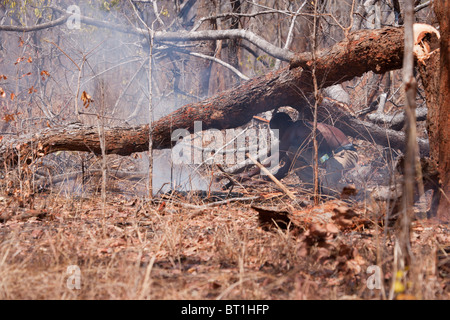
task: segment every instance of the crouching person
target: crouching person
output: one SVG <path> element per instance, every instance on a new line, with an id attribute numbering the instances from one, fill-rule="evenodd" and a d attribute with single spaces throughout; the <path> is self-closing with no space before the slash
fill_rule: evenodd
<path id="1" fill-rule="evenodd" d="M 278 130 L 280 140 L 279 151 L 279 159 L 283 164 L 279 170 L 273 175 L 279 180 L 285 177 L 290 172 L 294 171 L 305 186 L 306 188 L 313 189 L 314 183 L 314 172 L 313 168 L 314 156 L 314 151 L 312 135 L 313 123 L 301 120 L 294 122 L 288 114 L 280 112 L 274 114 L 270 122 L 270 128 L 273 130 Z M 318 123 L 317 128 L 317 138 L 318 146 L 319 166 L 324 169 L 324 173 L 319 175 L 319 184 L 322 194 L 333 196 L 339 195 L 345 185 L 341 185 L 340 181 L 344 174 L 356 166 L 358 159 L 358 155 L 355 148 L 342 131 L 330 125 L 322 123 Z M 253 176 L 260 173 L 260 169 L 257 167 L 250 171 L 237 176 L 237 180 L 241 182 L 248 180 Z M 268 166 L 272 158 L 268 158 L 263 164 Z M 227 187 L 232 186 L 229 183 Z"/>

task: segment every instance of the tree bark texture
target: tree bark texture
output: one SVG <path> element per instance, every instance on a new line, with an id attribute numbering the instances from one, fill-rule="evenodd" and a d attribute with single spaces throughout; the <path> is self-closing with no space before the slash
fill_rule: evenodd
<path id="1" fill-rule="evenodd" d="M 97 126 L 85 126 L 78 123 L 74 123 L 62 128 L 49 128 L 39 132 L 19 137 L 18 139 L 9 139 L 7 143 L 0 144 L 0 163 L 8 165 L 16 163 L 19 155 L 21 162 L 29 164 L 37 158 L 59 151 L 78 151 L 91 152 L 100 155 L 101 149 Z M 106 154 L 115 154 L 126 156 L 136 152 L 140 152 L 147 151 L 149 142 L 148 125 L 137 127 L 105 129 L 105 148 Z"/>
<path id="2" fill-rule="evenodd" d="M 440 200 L 437 215 L 440 220 L 450 221 L 449 199 L 450 197 L 450 23 L 449 19 L 450 15 L 450 0 L 434 1 L 434 9 L 440 25 L 441 40 L 440 43 L 440 78 L 438 88 L 438 121 L 437 133 L 433 133 L 437 136 L 438 152 L 438 169 L 440 177 L 443 195 Z"/>
<path id="3" fill-rule="evenodd" d="M 404 153 L 406 146 L 405 133 L 379 126 L 374 123 L 360 120 L 349 113 L 349 107 L 342 103 L 330 100 L 331 99 L 325 99 L 320 106 L 319 111 L 319 121 L 324 122 L 328 122 L 338 128 L 347 135 L 381 145 L 387 147 L 400 150 Z M 425 156 L 429 155 L 429 145 L 428 140 L 418 138 L 417 140 L 421 156 Z"/>
<path id="4" fill-rule="evenodd" d="M 300 63 L 306 68 L 296 67 L 286 68 L 268 73 L 250 80 L 235 88 L 225 91 L 205 100 L 187 105 L 156 122 L 153 134 L 155 141 L 155 148 L 168 148 L 171 144 L 171 132 L 176 129 L 186 129 L 192 131 L 194 127 L 194 121 L 202 121 L 203 129 L 215 128 L 220 129 L 234 128 L 248 123 L 253 115 L 283 106 L 301 107 L 305 99 L 313 90 L 313 86 L 310 72 L 311 60 Z M 321 52 L 317 61 L 316 71 L 319 85 L 325 87 L 346 81 L 370 71 L 381 73 L 391 70 L 401 68 L 403 55 L 403 29 L 387 27 L 383 29 L 358 31 L 349 35 L 348 39 L 341 42 L 329 49 Z"/>
<path id="5" fill-rule="evenodd" d="M 301 110 L 310 106 L 304 102 L 313 89 L 310 68 L 312 62 L 302 60 L 300 64 L 303 68 L 293 65 L 247 81 L 238 87 L 225 91 L 205 100 L 187 105 L 153 123 L 153 148 L 158 149 L 171 148 L 171 133 L 177 129 L 186 129 L 193 132 L 195 121 L 201 121 L 203 130 L 214 128 L 219 129 L 235 128 L 247 123 L 252 119 L 253 115 L 282 106 L 292 106 Z M 402 67 L 403 51 L 403 29 L 390 27 L 376 30 L 362 30 L 350 34 L 347 39 L 326 50 L 321 51 L 316 62 L 316 72 L 319 84 L 323 87 L 341 83 L 370 71 L 381 73 Z M 28 157 L 33 153 L 33 158 L 61 150 L 91 151 L 100 154 L 100 146 L 95 128 L 89 128 L 74 125 L 61 129 L 48 129 L 29 137 L 22 137 L 19 141 L 4 142 L 0 149 L 0 161 L 17 160 L 17 151 L 21 149 L 21 158 Z M 382 128 L 368 122 L 361 121 L 352 117 L 346 112 L 333 107 L 341 120 L 336 125 L 349 135 L 358 136 L 380 144 L 400 149 L 404 148 L 404 135 L 398 132 Z M 146 150 L 148 146 L 148 125 L 132 128 L 115 128 L 106 131 L 106 153 L 125 155 Z M 427 154 L 428 144 L 424 141 L 419 142 L 422 154 Z M 307 55 L 297 55 L 302 58 Z M 334 106 L 328 105 L 329 110 Z"/>
<path id="6" fill-rule="evenodd" d="M 97 127 L 85 126 L 78 124 L 72 124 L 63 128 L 49 128 L 35 134 L 23 136 L 17 139 L 10 139 L 0 146 L 0 162 L 9 165 L 15 164 L 20 153 L 21 163 L 30 163 L 37 158 L 59 151 L 80 151 L 91 152 L 101 155 L 101 151 Z M 350 114 L 348 106 L 342 103 L 328 99 L 325 99 L 319 107 L 318 112 L 319 121 L 332 124 L 343 131 L 347 135 L 381 145 L 404 151 L 405 143 L 405 136 L 403 132 L 387 129 L 370 122 L 360 120 Z M 148 125 L 134 127 L 116 127 L 105 130 L 105 148 L 106 154 L 115 154 L 126 156 L 136 152 L 148 151 Z M 419 147 L 422 155 L 427 155 L 429 151 L 428 140 L 418 139 Z"/>
<path id="7" fill-rule="evenodd" d="M 450 0 L 434 1 L 434 10 L 439 21 L 440 27 L 440 37 L 439 49 L 423 55 L 418 58 L 417 65 L 425 91 L 427 105 L 428 109 L 427 120 L 427 128 L 430 144 L 430 155 L 432 163 L 430 166 L 437 168 L 439 177 L 438 181 L 435 181 L 435 193 L 433 196 L 433 205 L 432 212 L 437 212 L 437 218 L 442 221 L 450 221 L 449 199 L 450 195 L 450 93 L 450 28 L 448 18 L 450 14 Z"/>

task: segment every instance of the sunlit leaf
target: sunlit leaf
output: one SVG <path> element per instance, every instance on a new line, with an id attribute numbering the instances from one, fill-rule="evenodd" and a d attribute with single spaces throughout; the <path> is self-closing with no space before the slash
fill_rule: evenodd
<path id="1" fill-rule="evenodd" d="M 7 123 L 15 120 L 15 114 L 7 114 L 3 116 L 2 119 L 3 121 L 7 122 Z"/>
<path id="2" fill-rule="evenodd" d="M 16 65 L 22 61 L 26 59 L 23 57 L 19 57 L 14 64 Z"/>
<path id="3" fill-rule="evenodd" d="M 36 17 L 39 18 L 42 16 L 42 11 L 36 8 L 34 12 Z"/>
<path id="4" fill-rule="evenodd" d="M 394 292 L 397 293 L 401 293 L 405 291 L 405 286 L 399 281 L 395 281 L 394 284 Z"/>
<path id="5" fill-rule="evenodd" d="M 165 7 L 161 12 L 162 15 L 166 17 L 170 17 L 170 15 L 167 9 Z"/>
<path id="6" fill-rule="evenodd" d="M 92 97 L 85 92 L 84 90 L 81 96 L 81 100 L 83 101 L 83 106 L 86 108 L 88 108 L 91 102 L 93 102 L 93 101 Z"/>
<path id="7" fill-rule="evenodd" d="M 50 76 L 49 72 L 48 72 L 44 70 L 43 71 L 42 70 L 40 74 L 41 76 L 41 80 L 44 81 L 46 80 L 46 77 L 45 76 L 49 77 Z"/>

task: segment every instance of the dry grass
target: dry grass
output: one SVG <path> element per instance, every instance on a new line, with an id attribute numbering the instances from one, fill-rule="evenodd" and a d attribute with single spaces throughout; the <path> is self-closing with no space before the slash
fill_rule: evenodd
<path id="1" fill-rule="evenodd" d="M 316 215 L 332 213 L 337 204 L 331 200 L 316 207 L 301 208 L 281 192 L 276 191 L 273 184 L 256 185 L 234 190 L 245 193 L 245 197 L 260 195 L 262 200 L 230 203 L 219 206 L 204 206 L 203 200 L 195 197 L 189 200 L 172 198 L 149 203 L 131 195 L 140 188 L 145 190 L 145 182 L 120 180 L 110 180 L 108 199 L 104 211 L 97 186 L 100 181 L 93 175 L 82 189 L 80 180 L 63 184 L 62 189 L 54 186 L 48 192 L 31 193 L 30 175 L 25 175 L 21 184 L 12 171 L 3 181 L 0 197 L 0 299 L 250 299 L 380 299 L 388 297 L 392 279 L 394 229 L 373 224 L 351 228 L 341 228 L 333 237 L 315 238 L 310 225 L 306 224 L 285 229 L 273 226 L 268 228 L 259 222 L 258 213 L 250 206 L 293 206 L 301 213 Z M 416 255 L 417 299 L 450 299 L 449 226 L 434 225 L 429 221 L 415 221 L 413 228 L 413 248 Z M 385 211 L 385 206 L 366 201 L 351 204 L 353 210 L 369 221 L 378 221 Z M 369 290 L 366 283 L 369 276 L 366 269 L 372 265 L 381 265 L 383 272 L 383 290 Z M 81 273 L 81 289 L 70 289 L 68 266 L 78 266 Z M 282 180 L 292 190 L 298 192 L 296 177 Z M 363 153 L 362 162 L 375 158 L 373 151 Z M 121 171 L 124 164 L 119 161 L 117 166 Z"/>
<path id="2" fill-rule="evenodd" d="M 358 231 L 340 232 L 334 242 L 356 248 L 361 258 L 354 269 L 341 267 L 346 258 L 339 255 L 323 260 L 316 258 L 321 245 L 312 245 L 307 256 L 298 253 L 304 244 L 302 230 L 273 228 L 267 230 L 260 225 L 257 214 L 248 203 L 237 203 L 197 210 L 191 210 L 167 201 L 163 204 L 152 204 L 110 196 L 103 216 L 100 200 L 41 194 L 33 199 L 33 210 L 21 207 L 4 197 L 1 213 L 10 215 L 7 220 L 0 224 L 0 299 L 262 299 L 333 299 L 348 298 L 381 299 L 380 290 L 369 290 L 366 285 L 366 268 L 377 262 L 377 254 L 382 246 L 383 270 L 388 270 L 393 260 L 389 255 L 390 241 L 386 240 L 383 229 L 372 228 Z M 448 274 L 438 267 L 436 255 L 449 243 L 448 230 L 443 227 L 431 227 L 415 223 L 414 244 L 418 256 L 420 275 L 421 299 L 449 299 Z M 67 267 L 76 264 L 81 270 L 81 289 L 68 289 Z M 45 216 L 27 218 L 22 213 L 40 213 Z M 385 288 L 389 290 L 391 275 L 386 271 Z M 327 210 L 326 203 L 320 210 Z"/>

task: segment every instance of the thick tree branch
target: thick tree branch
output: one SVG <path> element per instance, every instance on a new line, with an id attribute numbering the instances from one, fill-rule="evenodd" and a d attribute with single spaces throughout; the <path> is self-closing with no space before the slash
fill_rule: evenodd
<path id="1" fill-rule="evenodd" d="M 61 17 L 55 20 L 37 25 L 35 26 L 16 26 L 0 25 L 0 31 L 19 32 L 28 32 L 37 31 L 41 30 L 55 27 L 64 24 L 70 16 L 70 15 L 66 14 Z"/>
<path id="2" fill-rule="evenodd" d="M 367 118 L 372 122 L 378 124 L 382 124 L 387 125 L 390 129 L 398 130 L 402 129 L 405 123 L 405 113 L 403 112 L 397 113 L 392 115 L 383 113 L 376 112 L 368 115 Z M 427 117 L 428 110 L 426 107 L 422 107 L 415 110 L 416 116 L 416 121 L 425 121 Z"/>
<path id="3" fill-rule="evenodd" d="M 39 157 L 59 151 L 80 151 L 91 152 L 101 155 L 101 151 L 97 128 L 92 126 L 84 126 L 77 123 L 61 128 L 49 128 L 34 134 L 23 136 L 17 139 L 9 138 L 0 146 L 0 163 L 12 164 L 16 163 L 19 155 L 22 163 L 30 163 Z M 342 130 L 345 134 L 374 143 L 403 151 L 405 147 L 405 133 L 381 127 L 373 123 L 360 120 L 350 114 L 346 105 L 326 98 L 318 109 L 319 121 L 326 122 L 332 121 L 333 125 Z M 134 127 L 116 127 L 105 130 L 105 150 L 107 154 L 115 154 L 126 156 L 136 152 L 148 151 L 148 125 Z M 429 154 L 429 145 L 427 140 L 417 139 L 421 154 L 424 156 Z"/>
<path id="4" fill-rule="evenodd" d="M 19 155 L 22 163 L 31 163 L 34 159 L 59 151 L 79 151 L 92 152 L 96 154 L 101 154 L 101 150 L 97 127 L 93 126 L 84 126 L 79 123 L 75 123 L 61 128 L 49 128 L 36 133 L 22 136 L 17 139 L 11 138 L 0 146 L 0 162 L 8 164 L 16 163 Z M 144 126 L 136 127 L 105 129 L 105 150 L 106 154 L 116 154 L 125 156 L 137 152 L 142 152 L 148 150 L 148 125 Z"/>
<path id="5" fill-rule="evenodd" d="M 294 53 L 288 50 L 280 48 L 274 45 L 250 31 L 242 29 L 235 29 L 231 30 L 208 30 L 191 32 L 189 31 L 178 31 L 174 32 L 162 31 L 155 31 L 154 38 L 155 44 L 162 41 L 173 42 L 198 41 L 233 39 L 242 39 L 251 43 L 268 54 L 283 61 L 288 61 L 294 57 Z M 137 35 L 139 36 L 148 37 L 148 30 L 136 27 L 126 26 L 99 20 L 81 15 L 80 18 L 82 23 L 99 27 L 111 29 L 124 33 Z M 0 26 L 0 31 L 25 32 L 29 32 L 36 31 L 57 26 L 66 22 L 71 15 L 66 14 L 54 21 L 30 27 L 26 26 Z M 66 11 L 58 10 L 62 12 Z"/>
<path id="6" fill-rule="evenodd" d="M 154 136 L 158 148 L 166 148 L 171 146 L 170 132 L 176 129 L 185 129 L 193 131 L 194 121 L 202 121 L 204 129 L 214 128 L 223 129 L 237 127 L 245 124 L 250 121 L 253 115 L 286 105 L 300 106 L 303 98 L 311 93 L 313 89 L 310 72 L 301 68 L 286 68 L 249 80 L 238 87 L 218 94 L 210 98 L 197 103 L 189 104 L 156 122 Z M 320 85 L 324 87 L 340 83 L 361 75 L 369 71 L 380 73 L 401 68 L 403 55 L 403 28 L 385 28 L 383 29 L 358 31 L 349 35 L 348 39 L 327 50 L 322 51 L 317 60 L 317 77 Z M 307 69 L 311 65 L 309 61 L 304 64 Z"/>
<path id="7" fill-rule="evenodd" d="M 349 113 L 345 104 L 325 99 L 319 111 L 319 116 L 320 120 L 325 122 L 331 118 L 333 120 L 333 124 L 347 135 L 391 148 L 400 150 L 404 153 L 406 146 L 405 133 L 394 130 L 381 127 L 371 122 L 360 120 Z M 425 139 L 418 138 L 417 141 L 421 156 L 429 156 L 429 142 Z"/>
<path id="8" fill-rule="evenodd" d="M 238 87 L 225 91 L 205 100 L 187 105 L 153 123 L 153 146 L 157 149 L 170 148 L 172 144 L 172 132 L 177 129 L 194 130 L 194 121 L 201 121 L 203 130 L 214 128 L 221 129 L 234 128 L 246 124 L 252 119 L 253 115 L 282 106 L 293 106 L 300 110 L 304 109 L 309 110 L 309 105 L 303 101 L 313 90 L 310 71 L 307 69 L 287 67 L 247 81 Z M 402 67 L 403 51 L 403 29 L 389 27 L 384 29 L 359 31 L 349 34 L 348 38 L 329 49 L 322 51 L 316 61 L 316 73 L 320 84 L 325 87 L 345 81 L 361 75 L 369 71 L 380 73 Z M 100 150 L 97 131 L 91 128 L 69 127 L 59 132 L 49 129 L 37 135 L 8 143 L 5 140 L 0 148 L 0 160 L 17 160 L 17 151 L 21 150 L 21 156 L 31 154 L 31 145 L 35 157 L 61 150 L 93 151 L 98 154 Z M 332 106 L 327 106 L 342 124 L 335 124 L 349 135 L 358 136 L 383 145 L 403 150 L 405 144 L 404 135 L 393 130 L 386 130 L 372 123 L 361 121 Z M 148 141 L 148 125 L 135 128 L 116 128 L 106 131 L 106 152 L 124 155 L 146 150 Z M 429 151 L 426 141 L 420 141 L 421 154 L 425 154 Z M 305 67 L 309 68 L 310 62 L 306 62 Z"/>

